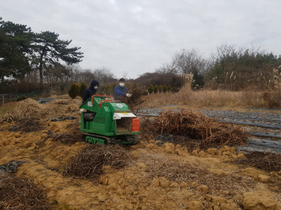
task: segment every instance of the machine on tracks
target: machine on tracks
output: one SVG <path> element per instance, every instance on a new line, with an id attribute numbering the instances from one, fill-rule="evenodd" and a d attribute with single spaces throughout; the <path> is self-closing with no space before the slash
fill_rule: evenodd
<path id="1" fill-rule="evenodd" d="M 94 95 L 91 97 L 80 106 L 81 116 L 81 122 L 80 129 L 84 136 L 86 141 L 90 143 L 101 144 L 134 144 L 136 140 L 135 139 L 135 135 L 140 133 L 139 128 L 139 118 L 134 114 L 132 112 L 126 104 L 112 99 L 109 95 Z"/>

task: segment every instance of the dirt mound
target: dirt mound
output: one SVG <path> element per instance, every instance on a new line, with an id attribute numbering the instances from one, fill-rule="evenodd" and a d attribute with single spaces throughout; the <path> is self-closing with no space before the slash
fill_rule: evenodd
<path id="1" fill-rule="evenodd" d="M 96 178 L 103 173 L 104 166 L 108 166 L 112 169 L 119 169 L 123 168 L 128 164 L 129 160 L 129 156 L 121 146 L 117 145 L 97 145 L 93 144 L 95 145 L 90 145 L 83 149 L 76 155 L 69 160 L 69 164 L 65 170 L 64 175 L 68 175 L 83 178 Z"/>
<path id="2" fill-rule="evenodd" d="M 39 118 L 29 117 L 25 117 L 27 118 L 23 118 L 17 121 L 15 125 L 9 127 L 9 131 L 17 132 L 18 131 L 25 133 L 32 132 L 40 131 L 45 129 L 46 127 L 45 123 L 43 123 Z"/>
<path id="3" fill-rule="evenodd" d="M 189 111 L 185 109 L 181 109 L 180 111 L 176 112 L 171 110 L 164 112 L 160 113 L 159 117 L 152 119 L 143 119 L 141 122 L 141 132 L 145 134 L 144 138 L 150 135 L 155 136 L 161 134 L 167 133 L 175 135 L 182 135 L 187 136 L 191 139 L 195 139 L 200 141 L 200 147 L 205 148 L 213 146 L 222 146 L 226 145 L 230 146 L 239 145 L 246 145 L 247 139 L 247 134 L 238 127 L 220 122 L 216 122 L 213 118 L 207 117 L 200 112 L 196 112 Z"/>
<path id="4" fill-rule="evenodd" d="M 36 187 L 34 183 L 29 179 L 28 178 L 10 177 L 12 178 L 8 178 L 1 181 L 0 190 L 0 209 L 31 209 L 29 210 L 35 209 L 33 210 L 42 209 L 47 210 L 52 208 L 51 204 L 49 203 L 48 202 L 46 194 L 44 191 Z"/>
<path id="5" fill-rule="evenodd" d="M 0 123 L 3 123 L 4 121 L 9 122 L 16 121 L 27 118 L 28 117 L 32 117 L 42 119 L 46 119 L 51 117 L 55 118 L 57 117 L 74 116 L 79 117 L 80 113 L 79 112 L 79 105 L 81 104 L 81 100 L 79 99 L 67 100 L 62 101 L 58 100 L 51 101 L 50 103 L 46 104 L 40 104 L 36 101 L 32 99 L 28 98 L 28 99 L 18 102 L 17 103 L 16 108 L 11 111 L 5 114 L 1 120 Z"/>
<path id="6" fill-rule="evenodd" d="M 188 152 L 192 153 L 191 152 L 199 147 L 201 142 L 197 140 L 189 138 L 188 136 L 184 135 L 176 135 L 168 134 L 165 134 L 161 135 L 157 135 L 154 139 L 157 143 L 156 142 L 157 146 L 162 146 L 163 144 L 167 142 L 172 143 L 175 145 L 179 144 L 180 145 L 183 147 L 187 148 Z"/>
<path id="7" fill-rule="evenodd" d="M 226 174 L 226 173 L 219 175 L 210 171 L 210 170 L 202 165 L 198 164 L 185 163 L 177 161 L 172 160 L 156 154 L 147 154 L 140 156 L 139 161 L 145 164 L 146 168 L 146 175 L 144 179 L 152 180 L 162 177 L 166 178 L 168 181 L 176 183 L 189 183 L 188 185 L 194 190 L 200 185 L 205 185 L 208 187 L 210 194 L 215 195 L 221 195 L 222 191 L 229 192 L 224 195 L 225 197 L 230 198 L 234 196 L 237 192 L 242 191 L 252 190 L 254 185 L 253 181 L 241 176 L 238 176 L 234 174 Z M 245 183 L 245 186 L 241 185 L 241 183 Z"/>
<path id="8" fill-rule="evenodd" d="M 247 165 L 245 166 L 250 166 L 266 171 L 270 172 L 275 171 L 277 172 L 281 170 L 281 154 L 271 153 L 253 152 L 249 152 L 245 154 L 246 159 L 244 158 L 233 161 L 234 162 L 238 164 Z"/>

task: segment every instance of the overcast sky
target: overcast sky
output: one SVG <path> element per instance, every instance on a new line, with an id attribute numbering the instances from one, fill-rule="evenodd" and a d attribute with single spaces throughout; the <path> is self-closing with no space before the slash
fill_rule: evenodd
<path id="1" fill-rule="evenodd" d="M 281 0 L 275 0 L 78 0 L 0 0 L 0 16 L 3 20 L 26 25 L 31 28 L 33 32 L 49 31 L 58 33 L 61 40 L 72 40 L 71 47 L 80 47 L 84 55 L 83 61 L 78 65 L 83 69 L 93 69 L 105 67 L 111 70 L 118 79 L 127 73 L 127 78 L 135 78 L 146 72 L 151 72 L 170 62 L 174 54 L 182 49 L 190 50 L 194 48 L 200 52 L 202 56 L 208 58 L 212 52 L 215 52 L 217 47 L 223 44 L 227 44 L 245 48 L 253 46 L 259 46 L 268 52 L 272 52 L 277 55 L 281 54 Z"/>

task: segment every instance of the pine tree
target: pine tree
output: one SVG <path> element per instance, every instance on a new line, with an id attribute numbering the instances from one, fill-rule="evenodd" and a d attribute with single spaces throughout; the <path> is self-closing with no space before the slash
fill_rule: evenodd
<path id="1" fill-rule="evenodd" d="M 171 91 L 171 86 L 169 84 L 167 87 L 167 92 Z"/>
<path id="2" fill-rule="evenodd" d="M 162 85 L 159 85 L 158 89 L 159 91 L 159 93 L 161 93 L 163 89 Z"/>
<path id="3" fill-rule="evenodd" d="M 80 88 L 78 84 L 77 83 L 73 83 L 70 88 L 68 92 L 69 96 L 73 99 L 77 96 L 78 96 L 80 92 Z"/>
<path id="4" fill-rule="evenodd" d="M 148 88 L 149 95 L 150 94 L 153 92 L 153 85 L 151 83 Z"/>
<path id="5" fill-rule="evenodd" d="M 162 89 L 164 93 L 167 92 L 167 85 L 163 85 Z"/>
<path id="6" fill-rule="evenodd" d="M 153 91 L 155 94 L 158 93 L 158 85 L 155 85 L 153 89 Z"/>
<path id="7" fill-rule="evenodd" d="M 34 35 L 33 42 L 34 42 L 33 47 L 35 58 L 34 62 L 38 65 L 40 82 L 41 89 L 43 86 L 43 70 L 45 66 L 51 65 L 55 63 L 60 63 L 60 61 L 64 61 L 67 65 L 69 65 L 81 62 L 83 57 L 83 53 L 78 51 L 81 48 L 79 47 L 68 48 L 68 47 L 72 40 L 68 41 L 69 40 L 65 41 L 58 39 L 59 35 L 53 32 L 47 31 L 43 32 L 39 33 L 41 34 L 36 34 Z"/>
<path id="8" fill-rule="evenodd" d="M 82 82 L 80 86 L 80 94 L 79 94 L 81 97 L 82 99 L 84 96 L 84 92 L 87 87 L 87 84 L 84 82 Z"/>

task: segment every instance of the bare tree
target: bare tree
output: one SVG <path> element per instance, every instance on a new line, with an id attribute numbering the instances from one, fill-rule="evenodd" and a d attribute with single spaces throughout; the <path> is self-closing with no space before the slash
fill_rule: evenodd
<path id="1" fill-rule="evenodd" d="M 105 85 L 110 83 L 114 81 L 115 81 L 114 74 L 111 72 L 112 71 L 104 67 L 103 68 L 99 68 L 94 70 L 93 72 L 95 80 L 98 80 L 101 84 Z"/>
<path id="2" fill-rule="evenodd" d="M 171 66 L 178 72 L 176 73 L 185 74 L 190 74 L 190 73 L 194 74 L 198 73 L 203 72 L 206 70 L 207 66 L 207 62 L 199 53 L 199 52 L 194 49 L 192 49 L 189 51 L 182 49 L 180 52 L 176 53 L 172 61 L 172 65 Z"/>

